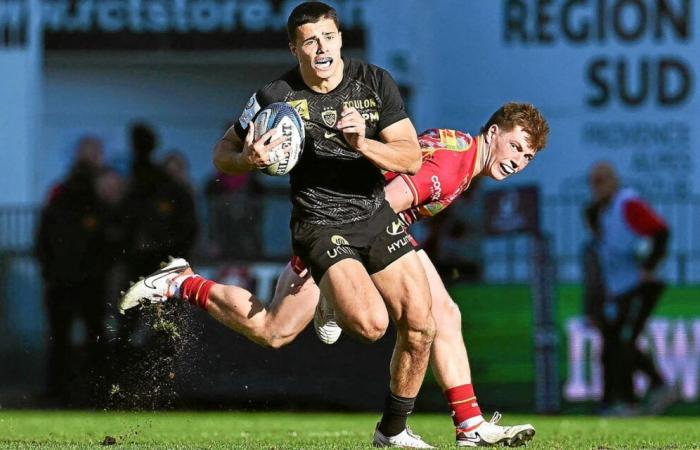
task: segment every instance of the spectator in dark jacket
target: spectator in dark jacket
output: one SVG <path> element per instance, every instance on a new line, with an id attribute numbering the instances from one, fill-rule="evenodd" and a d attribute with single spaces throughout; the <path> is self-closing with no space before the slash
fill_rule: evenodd
<path id="1" fill-rule="evenodd" d="M 87 356 L 83 373 L 94 386 L 102 366 L 102 345 L 104 340 L 105 288 L 108 273 L 115 261 L 118 245 L 113 238 L 112 212 L 99 197 L 96 185 L 102 162 L 101 142 L 93 137 L 85 137 L 79 142 L 75 161 L 67 177 L 51 190 L 48 200 L 41 213 L 36 239 L 36 251 L 44 282 L 45 302 L 48 314 L 49 336 L 47 378 L 47 393 L 54 400 L 62 403 L 86 400 L 91 393 L 86 386 L 74 386 L 77 353 L 71 342 L 71 330 L 77 319 L 81 319 L 85 327 Z M 85 377 L 77 377 L 78 384 L 85 382 Z"/>
<path id="2" fill-rule="evenodd" d="M 139 274 L 147 272 L 172 255 L 188 257 L 195 241 L 198 225 L 193 197 L 190 191 L 166 172 L 163 168 L 152 161 L 152 155 L 157 145 L 157 136 L 150 126 L 142 123 L 133 124 L 130 131 L 132 150 L 132 175 L 128 185 L 125 203 L 127 210 L 125 218 L 126 222 L 126 235 L 128 245 L 126 249 L 128 270 L 130 278 L 137 278 Z"/>

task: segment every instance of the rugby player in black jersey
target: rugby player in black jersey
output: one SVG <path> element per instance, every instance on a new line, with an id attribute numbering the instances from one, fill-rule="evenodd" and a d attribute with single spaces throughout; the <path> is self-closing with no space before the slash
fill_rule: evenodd
<path id="1" fill-rule="evenodd" d="M 431 344 L 435 335 L 435 327 L 427 278 L 402 223 L 384 199 L 384 182 L 381 170 L 403 173 L 415 173 L 421 165 L 421 153 L 415 130 L 405 111 L 396 84 L 387 72 L 375 66 L 349 58 L 341 58 L 342 39 L 335 10 L 321 2 L 307 2 L 295 7 L 288 20 L 289 47 L 299 65 L 253 94 L 240 118 L 215 146 L 214 165 L 224 172 L 235 173 L 263 168 L 271 163 L 270 150 L 282 142 L 280 138 L 266 144 L 273 131 L 268 132 L 255 141 L 253 119 L 256 113 L 270 103 L 283 101 L 293 105 L 304 119 L 306 131 L 305 147 L 301 159 L 290 175 L 292 210 L 292 248 L 309 269 L 324 295 L 333 306 L 343 329 L 368 341 L 375 341 L 385 334 L 391 316 L 397 327 L 397 342 L 390 365 L 391 381 L 383 415 L 374 436 L 374 445 L 430 448 L 406 427 L 407 415 L 411 412 L 428 364 Z"/>

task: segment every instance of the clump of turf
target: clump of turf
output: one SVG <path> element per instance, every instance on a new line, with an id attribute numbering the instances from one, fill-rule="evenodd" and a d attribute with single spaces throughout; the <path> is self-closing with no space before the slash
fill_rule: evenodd
<path id="1" fill-rule="evenodd" d="M 120 354 L 120 376 L 110 390 L 110 407 L 118 409 L 143 410 L 169 409 L 174 407 L 178 397 L 175 381 L 179 372 L 185 369 L 186 365 L 178 363 L 191 346 L 198 338 L 199 332 L 194 331 L 192 315 L 194 311 L 186 305 L 173 302 L 148 306 L 139 311 L 135 311 L 136 315 L 132 319 L 139 325 L 130 340 L 122 343 L 123 350 Z"/>

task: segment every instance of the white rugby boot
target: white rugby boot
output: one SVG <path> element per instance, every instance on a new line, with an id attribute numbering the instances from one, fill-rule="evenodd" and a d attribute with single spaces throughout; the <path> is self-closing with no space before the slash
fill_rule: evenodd
<path id="1" fill-rule="evenodd" d="M 456 445 L 465 447 L 498 446 L 517 447 L 525 444 L 532 439 L 535 433 L 534 427 L 529 424 L 510 426 L 501 426 L 497 424 L 501 417 L 501 413 L 495 412 L 492 418 L 489 422 L 484 421 L 479 424 L 469 428 L 456 428 Z"/>
<path id="2" fill-rule="evenodd" d="M 320 341 L 326 344 L 334 344 L 339 338 L 342 332 L 342 329 L 335 320 L 335 313 L 333 308 L 327 301 L 324 296 L 321 294 L 316 308 L 313 321 L 314 325 L 314 329 Z"/>
<path id="3" fill-rule="evenodd" d="M 413 433 L 411 429 L 407 426 L 402 432 L 394 436 L 386 436 L 377 428 L 375 431 L 373 439 L 373 446 L 376 447 L 417 448 L 422 449 L 433 449 L 434 447 L 428 444 L 418 435 Z"/>
<path id="4" fill-rule="evenodd" d="M 176 293 L 172 291 L 172 283 L 174 279 L 183 274 L 190 266 L 188 262 L 182 258 L 171 258 L 169 262 L 163 264 L 162 268 L 133 284 L 122 296 L 119 307 L 120 311 L 123 315 L 125 311 L 141 305 L 161 303 L 166 301 Z"/>

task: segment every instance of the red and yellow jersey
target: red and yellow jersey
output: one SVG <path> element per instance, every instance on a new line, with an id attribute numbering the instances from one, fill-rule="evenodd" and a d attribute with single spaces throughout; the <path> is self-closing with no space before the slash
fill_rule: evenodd
<path id="1" fill-rule="evenodd" d="M 398 174 L 391 172 L 385 173 L 385 179 L 387 183 L 399 176 L 403 178 L 413 193 L 413 199 L 412 206 L 398 214 L 406 223 L 410 224 L 425 217 L 433 216 L 443 210 L 456 198 L 468 188 L 474 176 L 479 155 L 479 137 L 475 138 L 461 131 L 448 129 L 429 129 L 418 136 L 422 152 L 423 163 L 419 171 L 414 175 Z"/>

